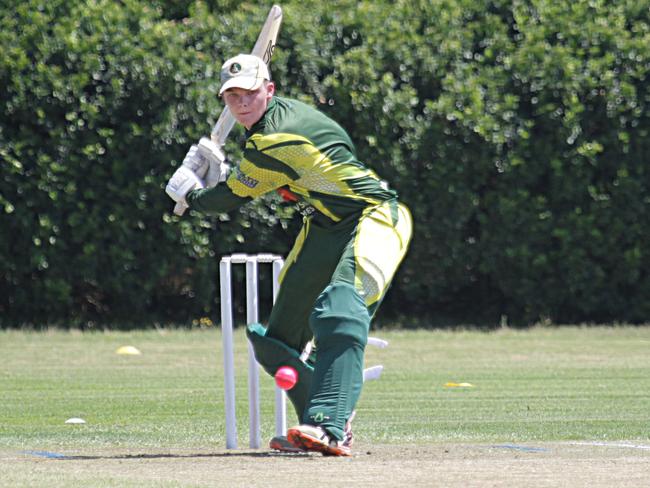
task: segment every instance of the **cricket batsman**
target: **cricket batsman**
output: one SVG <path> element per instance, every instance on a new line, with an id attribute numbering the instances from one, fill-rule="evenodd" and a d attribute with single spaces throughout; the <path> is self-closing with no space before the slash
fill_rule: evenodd
<path id="1" fill-rule="evenodd" d="M 166 191 L 174 201 L 206 213 L 227 212 L 269 192 L 278 191 L 286 201 L 294 202 L 303 215 L 303 225 L 287 258 L 280 277 L 280 288 L 267 325 L 252 324 L 247 327 L 247 335 L 254 348 L 256 357 L 266 372 L 274 376 L 280 366 L 290 365 L 298 371 L 298 381 L 287 393 L 298 415 L 298 425 L 289 429 L 286 438 L 273 438 L 270 445 L 272 449 L 315 451 L 327 455 L 350 456 L 352 440 L 351 420 L 362 389 L 364 356 L 370 324 L 408 247 L 412 232 L 412 219 L 406 206 L 398 201 L 397 193 L 381 178 L 358 159 L 351 139 L 341 126 L 311 106 L 292 99 L 277 96 L 266 64 L 257 56 L 239 54 L 222 65 L 220 95 L 238 123 L 247 128 L 243 161 L 230 169 L 221 150 L 205 138 L 190 149 L 181 165 L 169 180 Z M 316 345 L 308 360 L 301 359 L 301 352 L 312 339 Z"/>

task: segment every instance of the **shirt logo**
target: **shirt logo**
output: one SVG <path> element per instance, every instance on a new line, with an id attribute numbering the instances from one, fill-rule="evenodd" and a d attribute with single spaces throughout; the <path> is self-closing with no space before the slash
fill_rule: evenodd
<path id="1" fill-rule="evenodd" d="M 313 214 L 316 210 L 313 206 L 304 201 L 300 201 L 296 203 L 295 207 L 298 212 L 304 217 L 308 217 Z"/>
<path id="2" fill-rule="evenodd" d="M 317 412 L 315 415 L 311 416 L 314 422 L 319 423 L 321 423 L 329 419 L 329 416 L 324 416 L 326 415 L 322 412 Z"/>
<path id="3" fill-rule="evenodd" d="M 240 169 L 238 168 L 237 167 L 236 179 L 241 183 L 247 187 L 252 189 L 256 187 L 259 183 L 259 181 L 253 178 L 242 173 Z"/>

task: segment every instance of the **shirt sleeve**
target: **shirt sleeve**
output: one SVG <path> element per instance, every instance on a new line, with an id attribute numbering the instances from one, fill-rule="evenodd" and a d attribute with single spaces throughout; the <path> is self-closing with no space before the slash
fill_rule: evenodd
<path id="1" fill-rule="evenodd" d="M 288 152 L 278 150 L 291 142 L 296 137 L 289 134 L 279 134 L 267 135 L 255 134 L 248 139 L 244 152 L 244 157 L 240 164 L 233 170 L 226 182 L 227 185 L 236 196 L 254 198 L 282 187 L 301 177 L 296 170 L 296 163 Z M 305 145 L 305 140 L 299 142 Z"/>
<path id="2" fill-rule="evenodd" d="M 231 172 L 226 182 L 207 189 L 193 190 L 187 195 L 186 199 L 191 208 L 207 213 L 218 213 L 230 211 L 264 194 L 279 189 L 301 178 L 300 172 L 322 157 L 317 148 L 306 138 L 293 134 L 282 133 L 266 134 L 254 134 L 247 141 L 242 161 Z"/>
<path id="3" fill-rule="evenodd" d="M 223 184 L 219 184 L 211 188 L 207 188 L 190 191 L 186 197 L 187 202 L 191 208 L 208 214 L 213 213 L 220 213 L 227 212 L 236 208 L 251 200 L 251 199 L 235 195 L 229 187 Z"/>

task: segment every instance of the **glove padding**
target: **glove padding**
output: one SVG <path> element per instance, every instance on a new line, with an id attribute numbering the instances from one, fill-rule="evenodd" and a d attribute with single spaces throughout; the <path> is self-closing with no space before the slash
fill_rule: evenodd
<path id="1" fill-rule="evenodd" d="M 226 180 L 230 171 L 230 167 L 226 162 L 226 157 L 221 147 L 208 138 L 205 137 L 200 139 L 198 146 L 197 145 L 199 157 L 208 162 L 207 170 L 204 175 L 198 175 L 202 178 L 206 179 L 206 187 L 210 188 L 216 186 L 217 184 Z"/>
<path id="2" fill-rule="evenodd" d="M 226 157 L 220 147 L 208 138 L 205 137 L 200 139 L 198 145 L 192 145 L 190 149 L 183 160 L 182 167 L 185 167 L 194 172 L 197 177 L 201 179 L 205 179 L 205 186 L 210 187 L 214 187 L 219 183 L 226 180 L 230 171 L 230 166 L 225 161 Z M 188 207 L 183 197 L 183 201 L 178 201 L 174 209 L 174 213 L 182 216 Z"/>
<path id="3" fill-rule="evenodd" d="M 178 204 L 187 207 L 187 204 L 185 198 L 188 192 L 197 188 L 204 188 L 204 182 L 198 177 L 196 173 L 186 166 L 182 164 L 175 172 L 170 179 L 165 190 L 168 195 Z"/>

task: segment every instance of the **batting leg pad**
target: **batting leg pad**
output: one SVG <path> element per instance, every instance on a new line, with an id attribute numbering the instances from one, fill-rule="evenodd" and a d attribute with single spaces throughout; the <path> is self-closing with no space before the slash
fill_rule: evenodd
<path id="1" fill-rule="evenodd" d="M 288 397 L 293 405 L 299 420 L 301 419 L 306 405 L 313 374 L 313 368 L 301 360 L 299 353 L 280 341 L 266 336 L 266 329 L 258 322 L 247 326 L 247 336 L 254 349 L 256 359 L 268 374 L 275 376 L 276 371 L 282 366 L 292 366 L 298 372 L 298 380 L 294 386 L 286 392 Z"/>
<path id="2" fill-rule="evenodd" d="M 304 424 L 319 425 L 339 440 L 343 439 L 345 423 L 349 419 L 360 396 L 363 380 L 364 351 L 367 342 L 370 317 L 364 301 L 352 285 L 347 283 L 334 283 L 326 288 L 317 300 L 310 321 L 318 349 L 307 409 L 302 418 Z"/>

